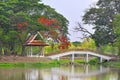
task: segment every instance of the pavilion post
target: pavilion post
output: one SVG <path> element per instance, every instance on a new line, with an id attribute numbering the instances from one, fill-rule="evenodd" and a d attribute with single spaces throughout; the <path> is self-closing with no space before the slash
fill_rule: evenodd
<path id="1" fill-rule="evenodd" d="M 44 57 L 43 46 L 39 46 L 39 55 L 43 57 Z"/>
<path id="2" fill-rule="evenodd" d="M 32 58 L 32 51 L 33 53 L 32 47 L 31 45 L 30 48 L 30 55 Z"/>

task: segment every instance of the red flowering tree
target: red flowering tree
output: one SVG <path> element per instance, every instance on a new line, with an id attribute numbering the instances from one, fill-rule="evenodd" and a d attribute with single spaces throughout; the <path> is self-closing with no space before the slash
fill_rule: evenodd
<path id="1" fill-rule="evenodd" d="M 66 49 L 70 44 L 66 37 L 64 37 L 62 33 L 62 29 L 60 25 L 59 26 L 59 22 L 55 19 L 54 18 L 48 19 L 44 17 L 39 17 L 38 20 L 38 22 L 46 27 L 50 28 L 49 29 L 47 32 L 47 36 L 47 37 L 51 37 L 54 41 L 59 41 L 61 44 L 59 46 L 60 49 Z M 46 34 L 42 34 L 42 35 L 46 35 Z M 53 41 L 53 43 L 54 43 L 54 42 Z M 52 45 L 52 47 L 53 47 L 53 46 Z"/>

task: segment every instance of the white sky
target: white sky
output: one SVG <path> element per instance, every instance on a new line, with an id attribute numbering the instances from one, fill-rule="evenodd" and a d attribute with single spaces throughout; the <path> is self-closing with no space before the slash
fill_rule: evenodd
<path id="1" fill-rule="evenodd" d="M 79 38 L 77 38 L 82 36 L 80 32 L 73 32 L 73 28 L 78 24 L 75 23 L 80 22 L 81 22 L 82 18 L 82 16 L 86 10 L 86 9 L 90 8 L 91 4 L 92 5 L 97 1 L 99 0 L 42 0 L 43 3 L 50 6 L 56 10 L 57 12 L 61 14 L 65 17 L 66 17 L 66 18 L 69 22 L 69 27 L 68 25 L 69 30 L 70 36 L 69 35 L 70 41 L 74 42 L 72 41 L 81 41 L 81 39 Z M 91 32 L 93 32 L 92 27 L 90 26 L 84 26 Z"/>

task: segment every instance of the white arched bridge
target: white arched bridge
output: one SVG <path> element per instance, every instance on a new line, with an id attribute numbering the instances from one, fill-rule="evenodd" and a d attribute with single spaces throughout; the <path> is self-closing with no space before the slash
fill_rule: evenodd
<path id="1" fill-rule="evenodd" d="M 100 61 L 101 64 L 103 61 L 104 60 L 108 61 L 112 59 L 114 57 L 106 56 L 108 55 L 99 54 L 95 52 L 89 51 L 67 51 L 69 52 L 64 52 L 59 54 L 55 54 L 47 56 L 49 58 L 53 59 L 57 59 L 59 61 L 61 57 L 67 56 L 71 56 L 71 60 L 73 63 L 75 59 L 75 55 L 85 55 L 85 62 L 88 63 L 89 59 L 89 57 L 94 56 L 94 57 L 98 57 Z"/>

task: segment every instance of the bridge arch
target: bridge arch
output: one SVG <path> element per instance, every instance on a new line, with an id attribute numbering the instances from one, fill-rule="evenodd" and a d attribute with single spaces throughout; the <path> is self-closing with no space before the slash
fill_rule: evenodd
<path id="1" fill-rule="evenodd" d="M 89 57 L 90 55 L 93 56 L 100 58 L 100 63 L 104 62 L 103 61 L 103 60 L 107 60 L 108 61 L 112 59 L 112 57 L 101 54 L 95 53 L 96 52 L 86 51 L 68 51 L 70 52 L 66 52 L 58 54 L 48 56 L 49 58 L 54 59 L 58 59 L 58 61 L 59 61 L 61 57 L 66 56 L 72 55 L 71 56 L 71 61 L 74 62 L 75 58 L 76 53 L 77 54 L 81 55 L 85 55 L 85 60 L 87 64 L 89 60 Z"/>

